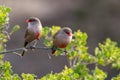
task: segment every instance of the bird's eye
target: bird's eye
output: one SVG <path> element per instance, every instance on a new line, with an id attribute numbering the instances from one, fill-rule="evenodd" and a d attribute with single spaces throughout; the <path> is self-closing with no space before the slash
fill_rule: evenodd
<path id="1" fill-rule="evenodd" d="M 68 34 L 70 34 L 70 32 L 65 32 Z"/>
<path id="2" fill-rule="evenodd" d="M 67 35 L 71 36 L 72 34 L 70 32 L 66 32 Z"/>
<path id="3" fill-rule="evenodd" d="M 26 22 L 28 23 L 29 22 L 33 22 L 37 20 L 32 19 L 27 19 Z"/>

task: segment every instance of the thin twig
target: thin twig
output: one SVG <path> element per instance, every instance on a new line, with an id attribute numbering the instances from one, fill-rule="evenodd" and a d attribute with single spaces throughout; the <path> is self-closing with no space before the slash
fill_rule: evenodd
<path id="1" fill-rule="evenodd" d="M 13 52 L 23 50 L 23 48 L 16 48 L 18 49 L 14 49 L 5 51 L 0 52 L 0 54 L 4 54 Z"/>
<path id="2" fill-rule="evenodd" d="M 95 61 L 93 62 L 88 63 L 90 62 L 86 63 L 88 62 L 82 62 L 81 64 L 87 65 L 92 64 L 97 64 L 97 62 Z"/>
<path id="3" fill-rule="evenodd" d="M 19 48 L 18 48 L 10 50 L 0 52 L 0 54 L 4 54 L 14 52 L 23 50 L 28 49 L 43 49 L 47 50 L 52 48 L 45 47 L 41 47 L 37 46 L 33 47 L 29 46 L 31 47 L 23 48 L 25 47 Z"/>
<path id="4" fill-rule="evenodd" d="M 73 68 L 76 64 L 78 59 L 78 57 L 75 57 L 73 61 L 73 66 L 72 64 Z"/>

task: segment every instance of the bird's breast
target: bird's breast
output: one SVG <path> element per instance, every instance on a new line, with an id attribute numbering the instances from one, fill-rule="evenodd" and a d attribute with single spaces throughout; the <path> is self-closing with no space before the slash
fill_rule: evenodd
<path id="1" fill-rule="evenodd" d="M 72 37 L 68 36 L 64 36 L 66 35 L 62 36 L 64 35 L 60 35 L 56 36 L 56 37 L 53 42 L 54 45 L 61 48 L 65 48 L 71 41 Z"/>
<path id="2" fill-rule="evenodd" d="M 35 39 L 39 39 L 40 37 L 40 33 L 38 31 L 35 35 Z"/>
<path id="3" fill-rule="evenodd" d="M 29 31 L 30 31 L 34 33 L 37 33 L 41 31 L 41 27 L 39 26 L 30 26 L 28 27 Z"/>

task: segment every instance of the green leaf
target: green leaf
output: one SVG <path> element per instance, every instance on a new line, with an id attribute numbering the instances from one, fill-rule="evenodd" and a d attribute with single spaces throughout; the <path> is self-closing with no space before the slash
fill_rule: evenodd
<path id="1" fill-rule="evenodd" d="M 29 74 L 22 73 L 22 76 L 23 80 L 34 80 L 36 76 L 37 75 L 31 74 L 27 73 Z"/>
<path id="2" fill-rule="evenodd" d="M 6 7 L 6 12 L 10 13 L 9 12 L 11 11 L 11 8 L 10 7 Z"/>
<path id="3" fill-rule="evenodd" d="M 94 72 L 93 70 L 93 75 L 95 80 L 105 80 L 107 77 L 107 75 L 104 71 L 100 70 L 96 65 Z"/>
<path id="4" fill-rule="evenodd" d="M 111 80 L 120 80 L 120 74 L 116 75 L 118 76 L 112 78 Z"/>
<path id="5" fill-rule="evenodd" d="M 11 30 L 10 35 L 12 35 L 12 34 L 20 29 L 20 26 L 19 25 L 15 25 L 12 29 L 12 32 Z"/>

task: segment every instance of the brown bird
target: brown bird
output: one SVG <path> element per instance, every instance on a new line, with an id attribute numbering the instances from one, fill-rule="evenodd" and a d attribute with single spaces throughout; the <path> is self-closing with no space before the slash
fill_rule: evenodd
<path id="1" fill-rule="evenodd" d="M 26 21 L 28 25 L 27 29 L 25 33 L 25 40 L 24 45 L 25 49 L 26 47 L 30 42 L 35 41 L 36 41 L 34 44 L 35 47 L 37 40 L 39 40 L 41 36 L 42 30 L 42 25 L 39 19 L 35 17 L 32 17 L 26 20 Z M 23 50 L 22 55 L 23 56 L 25 52 L 25 50 Z"/>
<path id="2" fill-rule="evenodd" d="M 53 36 L 53 41 L 52 54 L 54 54 L 57 48 L 64 48 L 71 42 L 72 38 L 72 31 L 69 27 L 65 27 L 61 29 Z"/>

